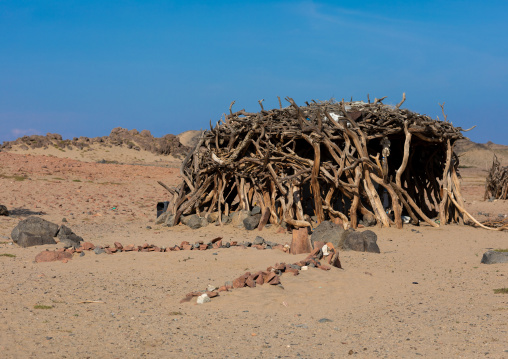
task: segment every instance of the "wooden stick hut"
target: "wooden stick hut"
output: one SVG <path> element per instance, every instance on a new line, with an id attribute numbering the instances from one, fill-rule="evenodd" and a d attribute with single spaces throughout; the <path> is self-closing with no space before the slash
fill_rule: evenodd
<path id="1" fill-rule="evenodd" d="M 220 224 L 222 217 L 235 210 L 249 210 L 256 204 L 272 224 L 285 222 L 289 227 L 300 228 L 331 219 L 347 228 L 356 228 L 360 219 L 375 220 L 379 226 L 402 228 L 404 218 L 416 225 L 423 221 L 434 227 L 451 222 L 463 223 L 463 202 L 457 169 L 460 161 L 453 151 L 454 141 L 463 138 L 462 129 L 446 121 L 441 121 L 400 108 L 406 95 L 397 106 L 384 105 L 380 99 L 353 102 L 315 101 L 299 107 L 292 98 L 286 98 L 290 106 L 283 108 L 279 97 L 279 109 L 265 110 L 260 100 L 261 112 L 251 113 L 242 110 L 233 112 L 231 103 L 228 115 L 202 134 L 196 147 L 189 152 L 180 169 L 183 180 L 177 188 L 170 190 L 173 195 L 170 209 L 174 215 L 174 224 L 179 223 L 181 216 L 195 213 L 203 217 L 213 212 L 218 212 Z"/>
<path id="2" fill-rule="evenodd" d="M 488 174 L 486 179 L 484 200 L 492 198 L 497 199 L 508 199 L 508 166 L 502 167 L 496 155 L 494 155 L 493 162 L 492 166 Z"/>

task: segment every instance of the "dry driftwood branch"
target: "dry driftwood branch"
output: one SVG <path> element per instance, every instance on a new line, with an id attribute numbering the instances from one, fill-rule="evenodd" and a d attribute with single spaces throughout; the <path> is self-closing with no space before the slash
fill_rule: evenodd
<path id="1" fill-rule="evenodd" d="M 183 162 L 180 170 L 183 180 L 177 190 L 173 190 L 173 211 L 176 223 L 183 214 L 218 212 L 219 222 L 232 211 L 250 209 L 257 204 L 262 210 L 264 223 L 280 224 L 284 222 L 291 227 L 298 228 L 311 226 L 313 222 L 336 219 L 346 228 L 356 228 L 364 216 L 376 219 L 378 225 L 402 227 L 402 216 L 409 216 L 414 224 L 425 222 L 437 228 L 436 217 L 441 225 L 451 222 L 460 222 L 464 219 L 463 202 L 457 175 L 458 159 L 453 153 L 453 146 L 456 140 L 463 138 L 460 128 L 455 128 L 450 122 L 444 122 L 400 108 L 406 98 L 404 93 L 402 100 L 397 106 L 383 105 L 384 98 L 375 99 L 373 103 L 358 101 L 312 101 L 305 106 L 300 106 L 291 98 L 286 98 L 290 105 L 283 108 L 279 98 L 279 109 L 265 110 L 260 99 L 261 112 L 232 111 L 233 101 L 224 122 L 219 122 L 203 133 L 198 144 Z"/>

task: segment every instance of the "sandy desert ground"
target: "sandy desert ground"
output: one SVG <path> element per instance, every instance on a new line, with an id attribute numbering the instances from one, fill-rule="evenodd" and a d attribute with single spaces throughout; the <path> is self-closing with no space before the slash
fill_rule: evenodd
<path id="1" fill-rule="evenodd" d="M 508 358 L 508 294 L 494 294 L 494 289 L 508 287 L 508 264 L 485 265 L 480 263 L 483 252 L 493 248 L 508 248 L 508 232 L 497 232 L 452 224 L 439 228 L 405 226 L 403 230 L 375 228 L 381 253 L 340 252 L 343 269 L 323 270 L 312 268 L 295 277 L 285 273 L 281 278 L 283 287 L 266 285 L 223 292 L 208 303 L 199 306 L 195 301 L 179 303 L 188 292 L 205 289 L 210 284 L 218 286 L 248 271 L 254 272 L 279 262 L 293 263 L 305 257 L 280 251 L 238 248 L 160 253 L 125 252 L 111 255 L 88 252 L 83 256 L 76 255 L 68 262 L 35 263 L 34 258 L 41 250 L 60 248 L 56 245 L 21 248 L 11 243 L 10 233 L 19 221 L 33 214 L 58 224 L 65 218 L 69 227 L 84 239 L 97 245 L 146 243 L 167 247 L 183 242 L 208 241 L 220 235 L 224 241 L 251 241 L 258 235 L 277 243 L 290 243 L 291 233 L 277 233 L 276 228 L 252 231 L 211 225 L 194 231 L 183 225 L 169 228 L 155 225 L 155 203 L 166 198 L 166 191 L 156 183 L 159 179 L 169 185 L 179 182 L 176 160 L 139 151 L 120 149 L 101 152 L 97 149 L 88 153 L 52 153 L 42 150 L 0 152 L 0 200 L 13 214 L 8 217 L 0 217 L 0 254 L 12 254 L 16 257 L 0 256 L 0 357 L 7 358 L 340 358 L 348 357 L 378 358 Z M 484 169 L 466 168 L 462 172 L 467 209 L 481 220 L 508 215 L 508 201 L 483 201 Z M 135 164 L 96 163 L 101 160 Z M 35 309 L 38 304 L 51 309 Z"/>

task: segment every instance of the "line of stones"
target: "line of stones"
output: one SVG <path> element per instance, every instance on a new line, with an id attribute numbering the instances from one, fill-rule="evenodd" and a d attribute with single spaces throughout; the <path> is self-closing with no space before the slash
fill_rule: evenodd
<path id="1" fill-rule="evenodd" d="M 105 253 L 110 254 L 125 252 L 169 252 L 185 250 L 202 250 L 237 247 L 251 247 L 259 250 L 270 249 L 278 249 L 284 252 L 289 252 L 290 246 L 286 244 L 284 245 L 271 242 L 265 242 L 263 238 L 257 237 L 254 243 L 249 242 L 239 243 L 236 241 L 227 242 L 223 245 L 222 237 L 216 237 L 206 244 L 202 241 L 197 242 L 193 245 L 187 241 L 183 241 L 180 245 L 176 245 L 172 247 L 159 247 L 152 244 L 145 243 L 142 245 L 137 245 L 131 244 L 124 246 L 119 242 L 114 242 L 113 246 L 107 245 L 103 247 L 97 246 L 90 242 L 81 242 L 79 247 L 75 248 L 74 247 L 62 248 L 52 251 L 44 251 L 38 254 L 35 259 L 36 262 L 46 262 L 62 260 L 64 262 L 69 261 L 74 253 L 83 253 L 86 251 L 93 251 L 97 254 Z"/>
<path id="2" fill-rule="evenodd" d="M 219 292 L 224 292 L 246 287 L 254 288 L 258 285 L 268 284 L 271 285 L 281 285 L 280 276 L 285 273 L 290 273 L 295 276 L 299 274 L 301 270 L 306 270 L 309 268 L 318 268 L 327 271 L 332 267 L 342 268 L 337 252 L 331 243 L 317 242 L 314 245 L 314 249 L 305 259 L 292 264 L 278 263 L 273 266 L 269 266 L 265 271 L 259 271 L 255 273 L 247 272 L 232 281 L 228 281 L 224 285 L 217 288 L 210 286 L 207 290 L 190 292 L 179 303 L 190 302 L 193 297 L 198 297 L 198 303 L 203 303 L 203 297 L 212 298 L 219 296 Z M 320 259 L 324 259 L 327 264 L 322 264 Z"/>

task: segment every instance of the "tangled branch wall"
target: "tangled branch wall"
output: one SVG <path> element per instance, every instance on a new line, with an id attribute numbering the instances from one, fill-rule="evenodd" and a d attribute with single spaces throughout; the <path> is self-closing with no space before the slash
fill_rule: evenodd
<path id="1" fill-rule="evenodd" d="M 334 220 L 346 227 L 356 228 L 360 218 L 375 220 L 379 225 L 402 227 L 405 215 L 415 224 L 424 221 L 435 227 L 448 222 L 463 222 L 463 202 L 457 173 L 458 157 L 452 152 L 455 141 L 462 138 L 461 129 L 446 121 L 441 121 L 400 108 L 405 98 L 396 106 L 385 105 L 378 98 L 373 102 L 312 102 L 300 107 L 290 98 L 286 99 L 291 106 L 265 111 L 262 104 L 260 113 L 249 113 L 244 110 L 232 112 L 233 101 L 230 107 L 230 114 L 203 133 L 196 147 L 188 154 L 181 167 L 182 183 L 174 190 L 170 210 L 175 214 L 174 223 L 178 223 L 182 215 L 195 213 L 204 217 L 213 212 L 219 212 L 219 218 L 237 210 L 248 210 L 257 204 L 271 223 L 284 223 L 295 228 L 310 226 L 312 221 Z"/>

